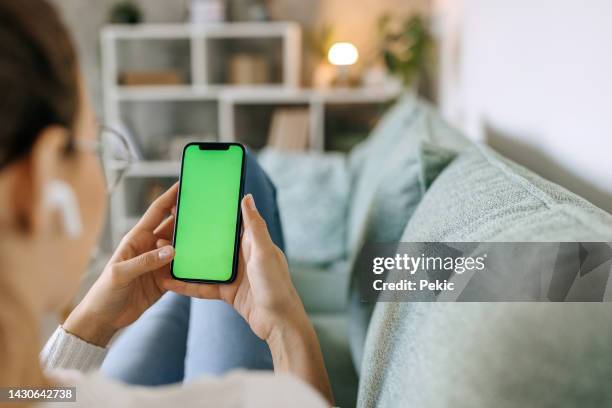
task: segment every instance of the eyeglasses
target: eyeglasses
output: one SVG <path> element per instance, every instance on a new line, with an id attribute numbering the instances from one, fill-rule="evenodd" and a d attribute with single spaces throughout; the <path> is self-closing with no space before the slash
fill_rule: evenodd
<path id="1" fill-rule="evenodd" d="M 81 150 L 98 154 L 106 180 L 107 191 L 110 195 L 120 183 L 136 157 L 128 142 L 127 138 L 119 132 L 107 126 L 100 125 L 98 130 L 99 136 L 96 140 L 80 138 L 75 138 L 75 147 Z"/>

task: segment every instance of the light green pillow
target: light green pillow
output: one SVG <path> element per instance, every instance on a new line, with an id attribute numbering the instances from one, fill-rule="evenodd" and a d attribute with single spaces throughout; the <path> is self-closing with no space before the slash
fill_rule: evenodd
<path id="1" fill-rule="evenodd" d="M 367 215 L 363 239 L 362 243 L 367 242 L 387 243 L 398 242 L 408 221 L 423 197 L 427 189 L 444 168 L 457 156 L 457 151 L 438 145 L 426 140 L 422 141 L 415 147 L 411 146 L 412 142 L 409 138 L 403 138 L 398 144 L 391 155 L 388 163 L 381 172 L 381 181 L 376 189 L 376 193 Z M 417 128 L 411 128 L 410 132 L 419 132 Z"/>
<path id="2" fill-rule="evenodd" d="M 349 166 L 352 182 L 348 214 L 347 234 L 348 238 L 347 253 L 351 258 L 364 242 L 393 242 L 398 240 L 409 218 L 424 194 L 426 188 L 452 158 L 471 144 L 460 132 L 448 125 L 430 105 L 407 94 L 392 109 L 366 142 L 356 147 L 349 157 Z"/>
<path id="3" fill-rule="evenodd" d="M 380 178 L 365 219 L 365 225 L 358 241 L 360 249 L 365 243 L 390 243 L 399 242 L 406 225 L 431 184 L 444 169 L 461 151 L 470 145 L 469 141 L 460 133 L 446 124 L 429 105 L 419 102 L 415 110 L 415 118 L 390 151 L 385 164 L 380 171 Z M 359 276 L 353 269 L 349 299 L 349 334 L 351 350 L 355 366 L 359 369 L 369 320 L 372 313 L 373 304 L 361 303 L 359 295 Z"/>
<path id="4" fill-rule="evenodd" d="M 258 156 L 259 162 L 276 186 L 279 210 L 285 241 L 285 251 L 290 262 L 322 265 L 345 259 L 346 223 L 346 215 L 349 191 L 349 181 L 345 156 L 337 153 L 304 152 L 306 153 L 280 151 L 272 149 L 264 149 Z"/>
<path id="5" fill-rule="evenodd" d="M 417 109 L 418 103 L 416 97 L 410 93 L 403 94 L 383 117 L 367 139 L 355 147 L 350 153 L 348 159 L 348 166 L 351 182 L 347 221 L 347 239 L 346 246 L 349 257 L 354 255 L 363 236 L 368 213 L 376 194 L 376 190 L 381 181 L 381 172 L 388 160 L 389 155 L 402 137 L 406 135 L 406 131 L 414 122 L 418 114 Z"/>

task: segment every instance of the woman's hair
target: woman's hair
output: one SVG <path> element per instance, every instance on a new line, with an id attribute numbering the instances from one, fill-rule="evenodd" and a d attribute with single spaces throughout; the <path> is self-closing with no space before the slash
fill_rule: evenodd
<path id="1" fill-rule="evenodd" d="M 72 129 L 79 105 L 78 67 L 74 48 L 67 30 L 56 11 L 46 0 L 0 0 L 0 171 L 8 164 L 28 155 L 41 131 L 52 124 Z M 38 385 L 46 383 L 38 362 L 39 342 L 39 323 L 33 313 L 24 302 L 9 275 L 11 270 L 0 270 L 0 362 L 0 387 Z M 0 245 L 7 239 L 0 230 Z M 68 142 L 67 149 L 71 148 L 72 143 Z"/>
<path id="2" fill-rule="evenodd" d="M 0 169 L 7 164 L 28 154 L 41 131 L 49 125 L 59 125 L 71 129 L 73 125 L 79 102 L 79 94 L 77 76 L 77 60 L 71 39 L 56 10 L 45 0 L 10 0 L 0 2 Z"/>

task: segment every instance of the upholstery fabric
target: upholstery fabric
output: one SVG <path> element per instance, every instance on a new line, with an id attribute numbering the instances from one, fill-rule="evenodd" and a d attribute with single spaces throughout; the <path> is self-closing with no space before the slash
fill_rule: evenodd
<path id="1" fill-rule="evenodd" d="M 429 241 L 588 241 L 612 239 L 612 216 L 582 198 L 503 157 L 485 145 L 475 145 L 455 159 L 435 181 L 431 189 L 416 210 L 405 232 L 405 237 L 415 242 Z"/>
<path id="2" fill-rule="evenodd" d="M 358 407 L 410 406 L 429 407 L 451 406 L 462 407 L 509 407 L 528 406 L 561 407 L 611 405 L 612 395 L 607 379 L 612 375 L 612 365 L 608 364 L 612 355 L 612 306 L 605 304 L 560 303 L 377 303 L 368 330 L 361 369 Z M 440 241 L 612 241 L 612 216 L 563 188 L 545 180 L 526 169 L 504 158 L 485 146 L 475 145 L 462 153 L 436 178 L 407 225 L 402 238 L 405 242 Z"/>

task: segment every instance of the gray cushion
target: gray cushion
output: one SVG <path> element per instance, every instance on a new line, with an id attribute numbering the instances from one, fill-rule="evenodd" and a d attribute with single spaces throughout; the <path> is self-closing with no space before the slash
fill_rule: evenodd
<path id="1" fill-rule="evenodd" d="M 348 215 L 347 235 L 348 241 L 347 252 L 349 256 L 354 255 L 364 242 L 394 242 L 399 239 L 406 223 L 422 198 L 426 189 L 439 172 L 460 152 L 471 144 L 460 132 L 448 125 L 430 105 L 406 93 L 400 100 L 386 115 L 370 137 L 352 151 L 348 161 L 352 183 Z"/>
<path id="2" fill-rule="evenodd" d="M 368 138 L 351 151 L 348 162 L 351 179 L 351 190 L 347 221 L 347 252 L 350 257 L 355 253 L 363 237 L 369 211 L 376 194 L 376 189 L 381 179 L 381 171 L 385 166 L 391 153 L 399 140 L 406 134 L 405 130 L 413 123 L 416 116 L 416 98 L 409 93 L 402 96 L 398 101 L 384 116 Z"/>
<path id="3" fill-rule="evenodd" d="M 359 249 L 365 242 L 381 242 L 385 243 L 398 242 L 406 225 L 428 188 L 438 175 L 455 157 L 458 153 L 470 145 L 469 141 L 460 133 L 448 125 L 431 106 L 419 100 L 412 108 L 412 118 L 403 129 L 398 130 L 399 134 L 393 146 L 386 146 L 385 161 L 379 165 L 377 178 L 372 175 L 366 177 L 373 195 L 366 216 L 361 221 L 362 228 L 355 242 Z M 359 276 L 352 271 L 353 277 L 350 290 L 348 310 L 350 318 L 349 329 L 351 348 L 355 365 L 359 368 L 368 324 L 373 305 L 360 302 L 358 290 L 359 284 Z M 352 202 L 358 199 L 353 197 Z"/>
<path id="4" fill-rule="evenodd" d="M 349 178 L 344 154 L 309 152 L 305 153 L 287 152 L 270 149 L 265 149 L 258 156 L 259 162 L 276 186 L 278 206 L 283 227 L 287 258 L 292 261 L 315 264 L 325 264 L 345 258 L 346 238 L 346 219 L 349 191 Z"/>
<path id="5" fill-rule="evenodd" d="M 609 305 L 493 303 L 377 303 L 369 328 L 361 370 L 359 406 L 414 406 L 427 407 L 450 406 L 471 407 L 508 406 L 577 406 L 586 400 L 598 405 L 603 401 L 610 403 L 612 397 L 607 385 L 612 365 L 599 363 L 612 359 L 612 309 Z M 503 158 L 485 146 L 473 146 L 458 156 L 433 183 L 405 229 L 402 241 L 612 241 L 612 216 L 566 190 Z"/>

